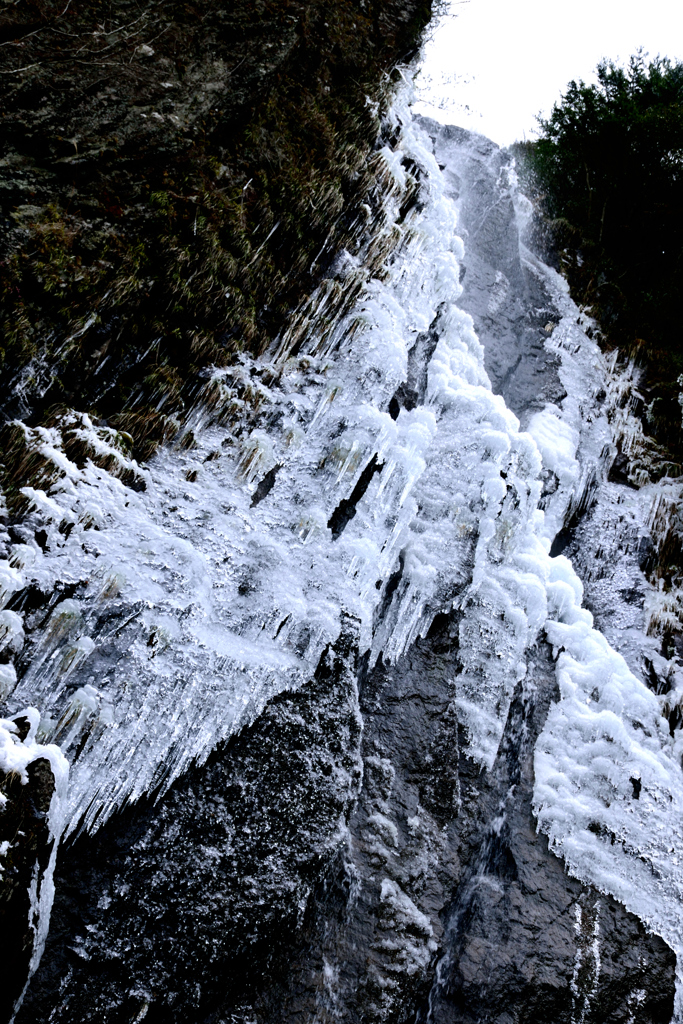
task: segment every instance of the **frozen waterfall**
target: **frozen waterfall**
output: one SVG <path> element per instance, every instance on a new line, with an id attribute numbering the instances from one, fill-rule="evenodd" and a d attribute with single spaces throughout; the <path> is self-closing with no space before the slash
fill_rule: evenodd
<path id="1" fill-rule="evenodd" d="M 665 662 L 643 622 L 631 616 L 626 629 L 596 630 L 574 564 L 552 545 L 578 511 L 594 501 L 606 522 L 619 513 L 642 526 L 657 495 L 632 491 L 628 508 L 606 481 L 615 438 L 605 409 L 618 376 L 589 335 L 590 320 L 574 305 L 561 278 L 521 245 L 462 282 L 460 266 L 469 236 L 504 213 L 512 209 L 521 233 L 529 213 L 509 158 L 486 140 L 412 117 L 407 86 L 394 103 L 384 145 L 376 154 L 377 191 L 353 252 L 341 253 L 327 278 L 267 355 L 207 374 L 195 412 L 179 440 L 140 468 L 118 447 L 115 434 L 75 411 L 52 429 L 16 424 L 41 468 L 43 485 L 23 488 L 32 508 L 1 569 L 3 641 L 14 656 L 0 671 L 11 714 L 30 706 L 40 709 L 37 742 L 59 747 L 70 764 L 65 833 L 96 829 L 126 803 L 168 788 L 190 764 L 204 761 L 217 743 L 253 721 L 275 694 L 304 684 L 350 615 L 371 662 L 394 663 L 443 611 L 460 610 L 456 710 L 469 738 L 471 756 L 490 769 L 497 752 L 516 685 L 533 701 L 534 677 L 527 651 L 540 635 L 554 648 L 559 695 L 535 748 L 535 810 L 540 828 L 572 874 L 620 900 L 674 948 L 683 964 L 683 857 L 679 857 L 683 812 L 682 740 L 664 715 L 683 683 L 673 661 Z M 527 380 L 527 396 L 514 413 L 503 396 L 519 365 L 499 363 L 493 388 L 467 302 L 498 326 L 509 313 L 515 268 L 520 258 L 559 311 L 544 337 L 563 387 L 554 395 Z M 644 657 L 670 680 L 666 695 L 654 693 L 643 674 Z M 495 202 L 482 201 L 476 185 L 483 170 L 496 181 Z M 76 442 L 102 458 L 75 461 L 68 455 Z M 609 614 L 631 614 L 615 592 Z M 681 976 L 676 1018 L 683 1021 Z"/>

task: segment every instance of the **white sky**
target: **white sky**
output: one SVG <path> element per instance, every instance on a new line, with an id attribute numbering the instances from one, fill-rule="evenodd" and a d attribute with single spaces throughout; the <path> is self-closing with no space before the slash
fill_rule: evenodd
<path id="1" fill-rule="evenodd" d="M 624 61 L 641 46 L 651 55 L 683 59 L 683 0 L 543 0 L 451 0 L 449 13 L 441 19 L 425 49 L 425 64 L 417 79 L 421 101 L 416 109 L 445 123 L 456 124 L 485 134 L 501 145 L 535 134 L 537 112 L 547 115 L 571 79 L 594 80 L 593 71 L 602 56 Z"/>

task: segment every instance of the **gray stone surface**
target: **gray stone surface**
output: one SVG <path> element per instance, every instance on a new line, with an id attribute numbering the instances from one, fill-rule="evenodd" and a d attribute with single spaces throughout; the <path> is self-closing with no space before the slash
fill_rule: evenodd
<path id="1" fill-rule="evenodd" d="M 557 357 L 545 349 L 546 325 L 557 321 L 559 316 L 541 282 L 524 265 L 521 258 L 510 173 L 510 157 L 487 138 L 456 127 L 443 127 L 423 117 L 420 121 L 435 138 L 434 151 L 439 165 L 446 168 L 447 194 L 456 201 L 458 212 L 458 229 L 465 243 L 462 279 L 464 291 L 458 304 L 472 315 L 476 331 L 485 349 L 485 364 L 494 392 L 501 394 L 525 427 L 531 415 L 550 402 L 558 402 L 566 395 L 559 378 Z"/>
<path id="2" fill-rule="evenodd" d="M 55 781 L 49 759 L 39 757 L 28 764 L 25 781 L 15 772 L 0 771 L 0 792 L 4 798 L 0 806 L 0 881 L 0 961 L 2 976 L 0 987 L 0 1020 L 9 1019 L 25 985 L 36 943 L 37 907 L 31 891 L 39 895 L 44 884 L 54 842 L 49 826 L 48 814 L 55 787 Z M 16 716 L 14 720 L 22 743 L 28 737 L 30 722 L 25 716 Z"/>

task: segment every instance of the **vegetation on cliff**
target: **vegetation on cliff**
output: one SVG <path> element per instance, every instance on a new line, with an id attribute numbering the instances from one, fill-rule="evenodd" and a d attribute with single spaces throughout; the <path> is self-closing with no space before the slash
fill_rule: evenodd
<path id="1" fill-rule="evenodd" d="M 138 459 L 175 433 L 204 367 L 229 363 L 241 351 L 260 353 L 324 272 L 359 212 L 371 179 L 366 170 L 393 67 L 413 54 L 432 11 L 429 0 L 237 0 L 229 5 L 212 0 L 158 2 L 31 0 L 6 7 L 0 19 L 0 332 L 0 399 L 7 417 L 20 414 L 31 422 L 53 422 L 69 407 L 90 413 L 97 423 L 130 434 Z"/>
<path id="2" fill-rule="evenodd" d="M 643 400 L 639 411 L 646 431 L 681 461 L 683 453 L 679 378 L 683 371 L 683 336 L 680 325 L 681 296 L 683 292 L 683 65 L 660 58 L 648 62 L 640 52 L 623 68 L 607 60 L 598 65 L 596 85 L 573 81 L 547 120 L 540 120 L 540 139 L 516 146 L 527 188 L 536 200 L 542 230 L 547 231 L 576 300 L 592 309 L 607 341 L 645 368 L 639 387 Z"/>

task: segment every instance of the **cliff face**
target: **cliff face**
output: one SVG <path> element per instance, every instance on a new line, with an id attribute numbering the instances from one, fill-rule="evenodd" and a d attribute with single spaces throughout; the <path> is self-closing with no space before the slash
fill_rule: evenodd
<path id="1" fill-rule="evenodd" d="M 2 1019 L 9 1019 L 29 977 L 29 968 L 34 951 L 36 899 L 32 892 L 32 882 L 39 894 L 54 845 L 54 837 L 49 834 L 48 813 L 54 789 L 54 780 L 49 761 L 44 758 L 36 758 L 27 767 L 25 780 L 21 779 L 19 773 L 4 771 L 0 774 L 0 786 L 6 801 L 0 819 L 0 843 L 3 849 L 0 897 L 0 917 L 2 936 L 0 948 L 6 973 L 0 1005 Z"/>
<path id="2" fill-rule="evenodd" d="M 552 274 L 519 243 L 523 207 L 507 156 L 481 137 L 425 122 L 418 129 L 402 109 L 394 149 L 384 152 L 397 189 L 392 210 L 405 231 L 354 309 L 329 333 L 287 335 L 297 353 L 264 392 L 257 427 L 273 439 L 270 463 L 249 450 L 257 472 L 237 477 L 214 422 L 196 431 L 196 448 L 157 457 L 146 500 L 155 502 L 160 479 L 192 530 L 167 560 L 175 573 L 191 540 L 199 551 L 209 513 L 230 522 L 221 504 L 228 493 L 249 528 L 235 543 L 217 530 L 209 536 L 222 565 L 227 558 L 240 569 L 232 582 L 207 561 L 209 579 L 228 591 L 246 637 L 237 655 L 212 662 L 203 648 L 222 606 L 206 603 L 200 619 L 189 604 L 177 616 L 194 629 L 196 661 L 165 663 L 166 677 L 150 675 L 165 649 L 179 659 L 187 636 L 151 590 L 157 608 L 137 607 L 121 581 L 121 596 L 80 585 L 61 603 L 95 641 L 69 681 L 30 673 L 63 647 L 46 647 L 37 618 L 18 694 L 79 689 L 56 732 L 72 755 L 74 824 L 85 815 L 87 830 L 62 848 L 51 935 L 17 1021 L 348 1022 L 348 1024 L 666 1024 L 674 1011 L 675 954 L 610 892 L 621 877 L 632 896 L 660 884 L 650 919 L 660 934 L 678 912 L 675 893 L 666 888 L 670 831 L 656 849 L 636 846 L 638 817 L 669 813 L 668 828 L 677 828 L 678 791 L 664 789 L 661 749 L 680 776 L 658 696 L 659 682 L 628 677 L 637 691 L 638 711 L 603 649 L 587 658 L 560 631 L 591 634 L 584 609 L 575 609 L 582 585 L 563 558 L 546 550 L 573 520 L 584 526 L 592 510 L 631 491 L 611 481 L 606 368 Z M 568 793 L 581 742 L 603 744 L 581 768 L 578 797 L 563 809 L 565 832 L 547 826 L 552 778 Z M 194 764 L 159 796 L 175 748 L 158 742 L 165 732 L 213 747 L 204 764 Z M 651 638 L 646 637 L 645 608 L 609 637 L 642 677 Z M 301 411 L 299 448 L 276 447 L 278 430 L 291 431 L 272 411 L 287 391 Z M 584 729 L 555 740 L 547 729 L 584 682 L 591 699 L 575 700 Z M 251 719 L 217 743 L 214 716 L 231 714 L 230 700 L 252 699 Z M 112 723 L 103 712 L 105 700 L 131 709 L 109 761 L 97 760 Z M 277 640 L 288 657 L 280 693 L 247 660 L 274 663 Z M 146 795 L 133 806 L 119 807 L 154 755 L 159 759 Z M 171 690 L 169 665 L 190 666 L 202 685 Z M 173 483 L 172 460 L 193 459 L 194 479 Z M 350 284 L 356 267 L 348 254 L 334 266 L 337 281 Z M 61 549 L 92 543 L 77 523 Z M 338 601 L 339 628 L 315 655 Z M 252 384 L 264 380 L 263 364 L 243 364 Z M 624 732 L 648 737 L 623 753 Z M 625 812 L 627 825 L 610 833 L 610 815 Z M 608 861 L 612 875 L 595 879 L 590 872 Z M 558 758 L 549 783 L 542 756 Z M 569 836 L 567 862 L 552 852 Z"/>
<path id="3" fill-rule="evenodd" d="M 176 433 L 197 390 L 197 376 L 206 365 L 227 365 L 242 351 L 258 354 L 274 337 L 343 244 L 371 185 L 365 169 L 376 137 L 392 68 L 413 55 L 431 11 L 425 0 L 310 2 L 214 3 L 68 3 L 34 0 L 6 8 L 0 20 L 0 107 L 3 116 L 0 173 L 2 340 L 0 354 L 3 412 L 53 424 L 66 407 L 76 408 L 128 434 L 136 454 L 146 456 Z M 28 481 L 20 469 L 12 479 L 19 487 Z"/>
<path id="4" fill-rule="evenodd" d="M 16 973 L 5 1017 L 39 959 L 52 902 L 51 874 L 61 836 L 51 927 L 16 1024 L 111 1022 L 286 1024 L 663 1024 L 672 1018 L 683 919 L 677 850 L 683 817 L 682 678 L 675 650 L 656 633 L 669 612 L 642 571 L 654 532 L 648 500 L 617 472 L 620 381 L 590 338 L 591 326 L 558 279 L 524 244 L 525 206 L 509 156 L 479 136 L 412 117 L 405 90 L 388 102 L 391 68 L 413 52 L 430 11 L 419 3 L 325 4 L 91 6 L 14 6 L 4 16 L 3 297 L 6 321 L 0 572 L 0 692 L 10 718 L 0 723 L 8 755 L 2 764 L 5 934 Z"/>
<path id="5" fill-rule="evenodd" d="M 397 1022 L 586 1024 L 668 1024 L 672 1014 L 675 958 L 670 948 L 613 899 L 569 876 L 537 830 L 532 812 L 533 748 L 556 690 L 552 653 L 545 644 L 533 653 L 533 698 L 520 687 L 511 706 L 498 758 L 488 773 L 468 756 L 468 739 L 456 721 L 457 618 L 442 617 L 396 669 L 360 670 L 360 691 L 353 659 L 354 629 L 324 658 L 314 680 L 300 692 L 278 697 L 255 725 L 214 754 L 204 770 L 189 773 L 158 806 L 137 807 L 64 852 L 47 951 L 17 1021 L 71 1022 L 149 1020 L 285 1022 Z"/>
<path id="6" fill-rule="evenodd" d="M 0 376 L 1 459 L 0 604 L 2 619 L 0 634 L 0 698 L 4 706 L 35 652 L 21 649 L 32 631 L 27 616 L 40 633 L 56 605 L 75 590 L 70 572 L 24 587 L 20 570 L 51 547 L 47 534 L 28 512 L 25 485 L 49 489 L 55 468 L 27 438 L 24 427 L 52 430 L 82 467 L 92 460 L 138 494 L 147 484 L 132 456 L 146 457 L 185 426 L 210 367 L 234 365 L 240 353 L 258 354 L 274 339 L 366 215 L 364 205 L 375 182 L 371 160 L 395 65 L 413 56 L 432 10 L 429 3 L 216 3 L 56 3 L 39 1 L 5 6 L 0 18 Z M 50 818 L 54 771 L 37 753 L 22 777 L 2 771 L 0 820 L 3 870 L 0 888 L 5 973 L 0 1017 L 7 1020 L 40 954 L 52 901 L 51 877 L 61 825 Z M 92 423 L 110 443 L 104 453 L 78 435 L 83 422 Z M 70 612 L 52 635 L 59 645 L 69 631 Z M 68 673 L 82 657 L 75 648 L 61 666 Z M 231 420 L 238 437 L 241 430 L 238 413 Z M 74 725 L 69 711 L 60 725 Z"/>

